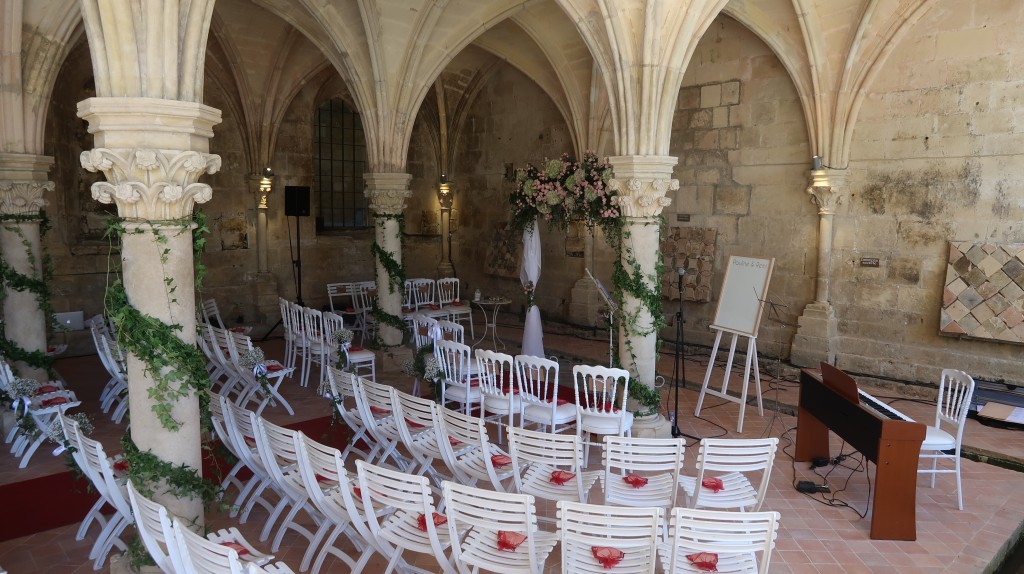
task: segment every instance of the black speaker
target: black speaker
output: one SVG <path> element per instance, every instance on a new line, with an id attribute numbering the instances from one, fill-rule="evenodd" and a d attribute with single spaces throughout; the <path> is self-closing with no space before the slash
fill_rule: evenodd
<path id="1" fill-rule="evenodd" d="M 300 216 L 304 217 L 310 215 L 310 188 L 307 186 L 285 186 L 285 216 Z"/>

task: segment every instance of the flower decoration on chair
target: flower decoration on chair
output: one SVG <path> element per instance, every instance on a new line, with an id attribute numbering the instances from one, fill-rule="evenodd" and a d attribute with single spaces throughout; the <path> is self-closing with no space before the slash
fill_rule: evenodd
<path id="1" fill-rule="evenodd" d="M 429 382 L 434 392 L 435 400 L 440 400 L 440 386 L 437 384 L 441 377 L 441 370 L 433 353 L 434 345 L 430 343 L 418 349 L 414 354 L 413 359 L 405 362 L 403 366 L 403 372 L 408 375 L 418 378 L 419 380 Z"/>
<path id="2" fill-rule="evenodd" d="M 55 444 L 69 448 L 66 439 L 62 421 L 58 418 L 50 427 L 48 434 L 48 439 Z M 86 413 L 74 413 L 76 414 L 65 415 L 77 423 L 81 433 L 86 436 L 91 435 L 94 430 L 94 426 L 91 420 Z"/>
<path id="3" fill-rule="evenodd" d="M 529 163 L 525 169 L 518 170 L 516 177 L 517 186 L 508 199 L 512 208 L 511 227 L 518 231 L 532 227 L 535 220 L 547 221 L 550 225 L 565 228 L 570 220 L 584 220 L 588 226 L 599 225 L 606 230 L 618 228 L 621 212 L 611 199 L 617 194 L 607 185 L 612 173 L 611 164 L 601 160 L 592 152 L 587 151 L 579 161 L 565 153 L 558 159 L 548 159 L 539 167 Z"/>
<path id="4" fill-rule="evenodd" d="M 260 385 L 264 393 L 269 395 L 270 391 L 269 381 L 267 376 L 268 370 L 265 360 L 265 355 L 262 349 L 257 346 L 239 356 L 239 364 L 244 368 L 252 371 L 254 377 Z"/>

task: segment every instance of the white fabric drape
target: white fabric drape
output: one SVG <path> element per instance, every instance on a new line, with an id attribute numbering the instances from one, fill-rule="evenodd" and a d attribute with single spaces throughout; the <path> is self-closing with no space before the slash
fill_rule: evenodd
<path id="1" fill-rule="evenodd" d="M 541 267 L 541 245 L 537 228 L 538 222 L 535 221 L 531 227 L 523 231 L 523 258 L 520 278 L 524 288 L 528 282 L 532 282 L 535 289 L 538 283 Z M 543 335 L 539 308 L 534 305 L 527 309 L 523 333 L 522 354 L 544 358 Z"/>

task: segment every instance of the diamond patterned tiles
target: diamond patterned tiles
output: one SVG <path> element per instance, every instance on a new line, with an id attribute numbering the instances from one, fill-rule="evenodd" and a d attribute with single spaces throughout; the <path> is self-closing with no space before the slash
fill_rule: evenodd
<path id="1" fill-rule="evenodd" d="M 1018 343 L 1024 342 L 1024 243 L 996 243 L 950 242 L 948 265 L 940 318 L 940 333 Z"/>
<path id="2" fill-rule="evenodd" d="M 662 275 L 662 293 L 670 300 L 680 300 L 677 269 L 683 266 L 686 270 L 683 287 L 685 300 L 697 302 L 711 302 L 711 283 L 714 269 L 715 249 L 717 230 L 713 228 L 685 227 L 674 227 L 667 229 L 663 228 L 661 249 L 665 271 Z"/>

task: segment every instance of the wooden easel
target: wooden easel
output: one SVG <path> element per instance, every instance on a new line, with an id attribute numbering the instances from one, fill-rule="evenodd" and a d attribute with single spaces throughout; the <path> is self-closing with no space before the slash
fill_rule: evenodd
<path id="1" fill-rule="evenodd" d="M 763 410 L 756 342 L 764 301 L 774 264 L 774 259 L 761 259 L 746 257 L 730 256 L 728 262 L 715 316 L 710 328 L 716 331 L 716 337 L 695 410 L 695 416 L 699 416 L 705 395 L 709 394 L 727 401 L 739 403 L 740 407 L 737 431 L 742 433 L 752 365 L 754 370 L 755 390 L 759 415 L 763 416 Z M 727 393 L 737 342 L 740 337 L 747 337 L 747 346 L 742 388 L 739 397 Z M 723 333 L 729 333 L 731 338 L 728 356 L 722 383 L 721 390 L 709 389 L 709 382 Z"/>

